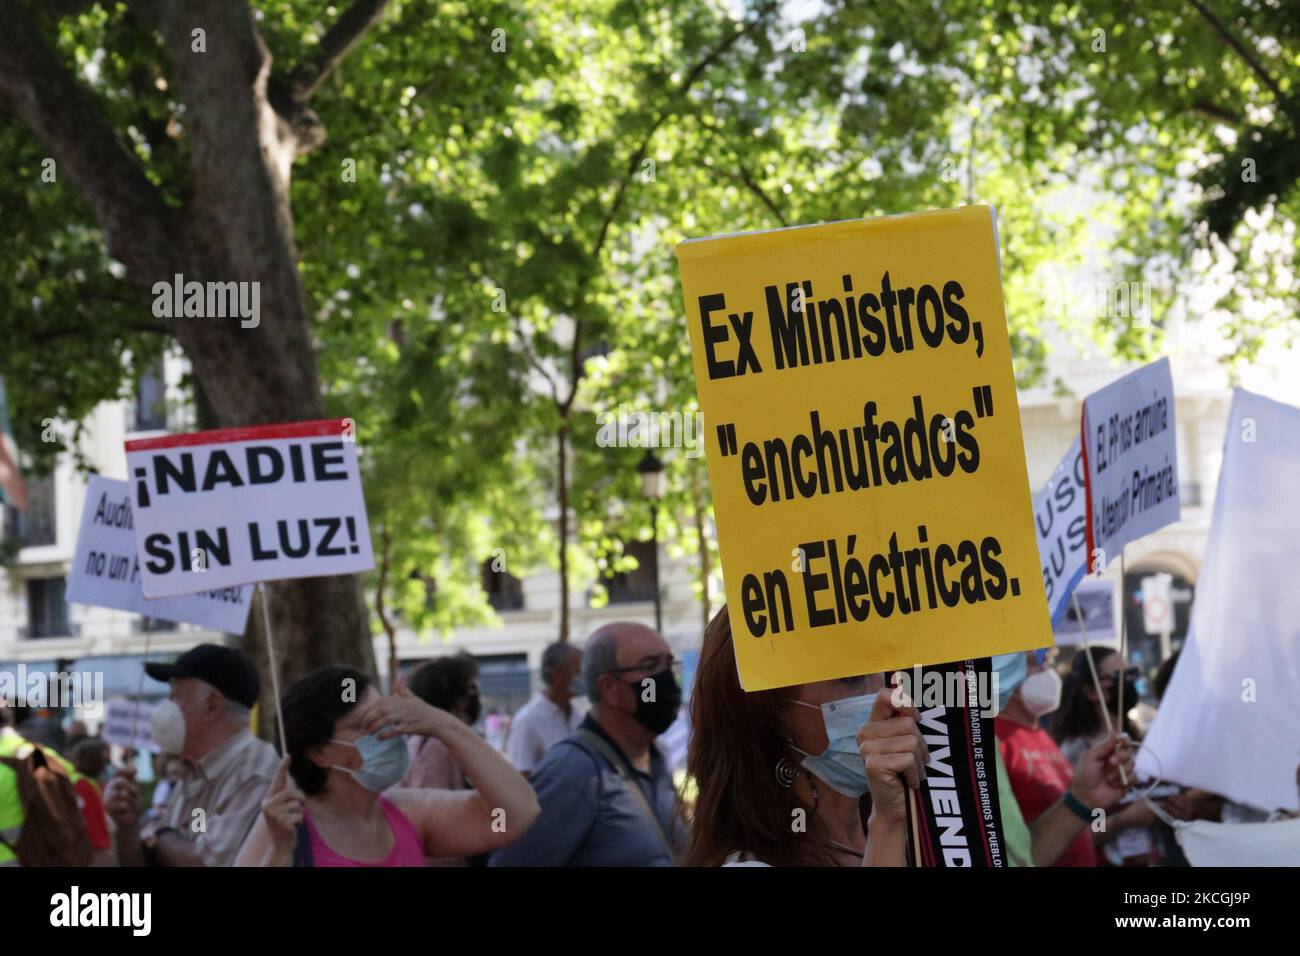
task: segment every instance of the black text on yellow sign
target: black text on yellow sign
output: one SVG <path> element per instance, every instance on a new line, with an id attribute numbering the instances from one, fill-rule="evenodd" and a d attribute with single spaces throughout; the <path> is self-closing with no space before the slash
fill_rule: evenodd
<path id="1" fill-rule="evenodd" d="M 999 271 L 993 213 L 987 206 L 689 241 L 678 249 L 725 583 L 742 684 L 750 691 L 1047 646 L 1051 633 L 1037 550 Z"/>

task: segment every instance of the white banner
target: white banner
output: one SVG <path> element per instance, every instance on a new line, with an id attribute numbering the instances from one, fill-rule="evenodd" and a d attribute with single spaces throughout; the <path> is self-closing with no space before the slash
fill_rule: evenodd
<path id="1" fill-rule="evenodd" d="M 350 420 L 332 420 L 203 432 L 127 442 L 126 449 L 134 504 L 136 544 L 141 557 L 144 593 L 150 597 L 182 594 L 247 583 L 360 572 L 375 567 Z"/>
<path id="2" fill-rule="evenodd" d="M 230 587 L 177 597 L 147 599 L 142 590 L 130 502 L 130 485 L 92 474 L 89 480 L 76 548 L 66 593 L 67 601 L 131 612 L 162 620 L 186 622 L 219 631 L 243 635 L 251 603 L 251 587 Z"/>
<path id="3" fill-rule="evenodd" d="M 1052 625 L 1056 627 L 1067 607 L 1070 594 L 1086 572 L 1086 532 L 1087 514 L 1084 464 L 1080 440 L 1076 439 L 1033 502 L 1038 549 Z"/>
<path id="4" fill-rule="evenodd" d="M 1188 786 L 1203 788 L 1262 810 L 1300 809 L 1296 777 L 1300 756 L 1300 589 L 1296 585 L 1297 542 L 1300 538 L 1300 513 L 1294 505 L 1300 468 L 1300 410 L 1239 389 L 1234 392 L 1205 559 L 1197 585 L 1188 634 L 1174 673 L 1137 759 L 1139 775 L 1158 775 Z"/>
<path id="5" fill-rule="evenodd" d="M 1167 357 L 1131 373 L 1084 399 L 1082 429 L 1087 481 L 1087 551 L 1091 557 L 1099 550 L 1103 569 L 1128 543 L 1180 519 L 1179 502 L 1174 391 Z"/>
<path id="6" fill-rule="evenodd" d="M 1300 819 L 1256 823 L 1228 824 L 1198 820 L 1189 827 L 1181 827 L 1175 831 L 1177 839 L 1192 867 L 1295 867 L 1300 859 Z"/>
<path id="7" fill-rule="evenodd" d="M 155 751 L 159 749 L 152 744 L 150 720 L 155 705 L 122 699 L 108 701 L 100 735 L 106 742 L 139 750 Z"/>

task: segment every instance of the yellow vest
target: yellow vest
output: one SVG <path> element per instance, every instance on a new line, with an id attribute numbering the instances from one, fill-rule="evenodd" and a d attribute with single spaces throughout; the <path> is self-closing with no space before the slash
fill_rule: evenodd
<path id="1" fill-rule="evenodd" d="M 0 830 L 6 838 L 15 842 L 24 817 L 18 790 L 15 772 L 7 766 L 0 765 Z M 13 732 L 0 733 L 0 756 L 7 757 L 17 756 L 20 750 L 29 744 L 25 739 Z M 12 863 L 15 859 L 15 854 L 4 844 L 0 843 L 0 865 Z"/>

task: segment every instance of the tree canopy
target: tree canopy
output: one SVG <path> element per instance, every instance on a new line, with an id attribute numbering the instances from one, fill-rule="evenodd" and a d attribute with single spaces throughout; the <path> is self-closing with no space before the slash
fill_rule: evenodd
<path id="1" fill-rule="evenodd" d="M 1224 331 L 1248 358 L 1271 333 L 1294 335 L 1297 186 L 1297 7 L 1293 0 L 1029 3 L 958 0 L 909 4 L 490 0 L 483 2 L 229 0 L 11 3 L 0 6 L 0 144 L 12 171 L 0 183 L 0 268 L 11 276 L 0 315 L 7 347 L 0 356 L 19 443 L 39 468 L 60 449 L 39 439 L 46 419 L 78 422 L 101 401 L 122 396 L 165 348 L 181 348 L 194 365 L 192 385 L 222 423 L 320 411 L 356 420 L 379 569 L 369 583 L 383 611 L 424 632 L 492 618 L 478 581 L 484 559 L 520 575 L 549 561 L 576 591 L 627 565 L 623 543 L 649 535 L 649 512 L 636 490 L 636 450 L 599 445 L 599 416 L 621 406 L 693 414 L 695 402 L 673 247 L 681 238 L 981 202 L 998 206 L 1005 289 L 1020 382 L 1038 382 L 1045 371 L 1046 267 L 1068 267 L 1086 252 L 1085 218 L 1110 223 L 1110 276 L 1162 276 L 1169 290 L 1213 259 L 1229 259 L 1234 280 L 1222 303 Z M 163 254 L 179 234 L 188 264 L 231 279 L 283 260 L 292 275 L 275 274 L 284 298 L 300 286 L 303 302 L 235 344 L 152 312 L 149 286 L 175 264 Z M 709 555 L 709 505 L 703 458 L 668 452 L 670 488 L 659 529 L 675 552 Z M 1157 350 L 1172 291 L 1149 324 L 1136 316 L 1097 315 L 1089 332 L 1125 358 Z M 1094 209 L 1058 200 L 1082 184 Z M 305 406 L 284 396 L 317 390 Z"/>

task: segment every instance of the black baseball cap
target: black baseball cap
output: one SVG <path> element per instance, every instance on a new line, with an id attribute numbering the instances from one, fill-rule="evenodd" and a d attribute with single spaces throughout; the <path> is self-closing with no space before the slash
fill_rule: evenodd
<path id="1" fill-rule="evenodd" d="M 153 679 L 164 682 L 180 678 L 194 678 L 202 680 L 215 687 L 227 698 L 251 708 L 259 698 L 260 684 L 256 670 L 246 658 L 235 650 L 215 644 L 201 644 L 187 651 L 170 664 L 153 662 L 144 664 L 144 671 Z"/>

